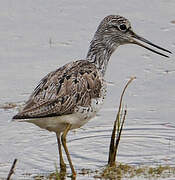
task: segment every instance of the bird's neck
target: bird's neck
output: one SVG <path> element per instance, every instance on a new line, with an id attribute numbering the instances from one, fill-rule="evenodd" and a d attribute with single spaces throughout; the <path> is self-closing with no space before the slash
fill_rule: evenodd
<path id="1" fill-rule="evenodd" d="M 104 38 L 96 36 L 94 36 L 94 37 L 90 44 L 89 50 L 87 54 L 87 60 L 91 62 L 92 64 L 93 62 L 102 74 L 104 76 L 106 71 L 109 60 L 112 54 L 116 48 L 116 46 L 108 40 Z"/>

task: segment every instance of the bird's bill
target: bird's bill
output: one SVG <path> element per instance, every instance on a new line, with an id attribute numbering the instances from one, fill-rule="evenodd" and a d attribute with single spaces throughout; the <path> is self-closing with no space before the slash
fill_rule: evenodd
<path id="1" fill-rule="evenodd" d="M 148 47 L 145 45 L 135 40 L 136 39 L 148 44 L 154 47 L 156 47 L 156 48 L 169 53 L 173 53 L 168 50 L 156 45 L 142 37 L 141 37 L 135 33 L 131 30 L 130 31 L 132 37 L 130 42 L 134 44 L 136 44 L 149 50 L 155 53 L 165 57 L 169 58 L 169 56 L 155 50 L 149 47 Z"/>

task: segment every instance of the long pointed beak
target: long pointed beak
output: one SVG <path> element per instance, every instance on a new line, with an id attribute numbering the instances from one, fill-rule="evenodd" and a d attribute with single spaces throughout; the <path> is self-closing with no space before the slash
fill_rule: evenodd
<path id="1" fill-rule="evenodd" d="M 132 37 L 132 39 L 130 41 L 131 43 L 136 44 L 149 50 L 155 53 L 165 57 L 169 58 L 169 56 L 155 50 L 149 47 L 148 47 L 145 45 L 135 40 L 136 39 L 137 39 L 154 47 L 156 47 L 156 48 L 169 53 L 173 53 L 172 52 L 159 46 L 158 46 L 147 40 L 142 37 L 141 37 L 135 33 L 131 30 L 129 30 Z"/>

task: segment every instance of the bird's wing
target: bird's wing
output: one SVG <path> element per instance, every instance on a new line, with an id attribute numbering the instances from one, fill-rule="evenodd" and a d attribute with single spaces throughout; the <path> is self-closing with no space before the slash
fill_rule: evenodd
<path id="1" fill-rule="evenodd" d="M 95 66 L 91 63 L 87 61 L 83 60 L 79 60 L 65 65 L 57 70 L 50 73 L 42 79 L 30 97 L 25 106 L 23 110 L 13 117 L 13 119 L 19 119 L 36 118 L 56 116 L 69 114 L 73 113 L 77 106 L 81 106 L 86 107 L 90 105 L 91 99 L 100 97 L 100 95 L 102 84 L 98 71 Z"/>

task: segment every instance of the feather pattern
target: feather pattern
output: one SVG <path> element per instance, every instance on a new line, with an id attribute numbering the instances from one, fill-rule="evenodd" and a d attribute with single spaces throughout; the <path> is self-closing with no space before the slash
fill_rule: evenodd
<path id="1" fill-rule="evenodd" d="M 96 98 L 100 98 L 102 94 L 101 90 L 103 85 L 100 73 L 97 71 L 96 66 L 88 61 L 80 60 L 67 64 L 62 67 L 50 73 L 43 78 L 33 92 L 22 111 L 17 114 L 13 119 L 21 119 L 28 118 L 26 119 L 35 118 L 48 117 L 65 115 L 73 113 L 77 110 L 77 107 L 87 107 L 91 105 L 91 100 Z"/>

